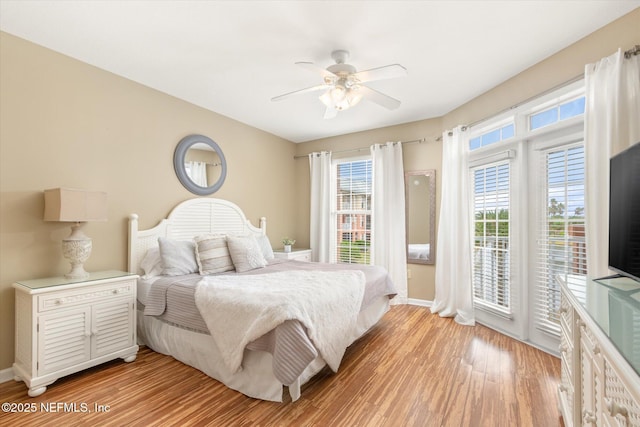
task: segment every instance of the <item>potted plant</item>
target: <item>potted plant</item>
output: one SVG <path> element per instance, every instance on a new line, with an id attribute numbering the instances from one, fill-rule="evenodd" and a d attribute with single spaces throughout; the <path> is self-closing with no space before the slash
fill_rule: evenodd
<path id="1" fill-rule="evenodd" d="M 291 248 L 293 244 L 294 245 L 296 241 L 287 237 L 286 237 L 282 239 L 282 242 L 284 246 L 284 252 L 287 253 L 291 252 Z"/>

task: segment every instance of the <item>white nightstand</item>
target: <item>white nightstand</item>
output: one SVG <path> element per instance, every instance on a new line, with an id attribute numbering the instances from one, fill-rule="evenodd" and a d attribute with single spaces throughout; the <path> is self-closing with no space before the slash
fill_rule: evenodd
<path id="1" fill-rule="evenodd" d="M 292 249 L 291 252 L 286 252 L 282 249 L 274 250 L 274 257 L 277 259 L 283 259 L 303 261 L 311 261 L 311 257 L 312 249 Z"/>
<path id="2" fill-rule="evenodd" d="M 60 277 L 14 282 L 16 320 L 14 377 L 15 381 L 24 381 L 29 388 L 28 395 L 34 397 L 44 393 L 47 387 L 59 378 L 116 358 L 122 358 L 126 362 L 133 362 L 137 355 L 135 310 L 136 304 L 136 275 L 120 271 L 105 271 L 90 274 L 89 278 L 82 280 L 72 280 Z"/>

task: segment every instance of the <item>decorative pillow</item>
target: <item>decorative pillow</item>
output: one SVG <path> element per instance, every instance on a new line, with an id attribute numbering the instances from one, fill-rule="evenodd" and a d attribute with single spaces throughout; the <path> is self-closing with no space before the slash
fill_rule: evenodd
<path id="1" fill-rule="evenodd" d="M 274 254 L 269 240 L 267 236 L 263 234 L 256 237 L 256 240 L 259 246 L 262 251 L 264 257 L 266 261 L 273 259 L 274 259 Z"/>
<path id="2" fill-rule="evenodd" d="M 159 248 L 155 247 L 156 248 L 151 248 L 147 251 L 140 264 L 140 268 L 142 269 L 144 274 L 142 278 L 146 279 L 157 276 L 162 274 L 163 268 Z"/>
<path id="3" fill-rule="evenodd" d="M 219 235 L 202 235 L 194 238 L 196 249 L 196 259 L 200 274 L 205 275 L 223 272 L 233 270 L 234 266 L 230 256 L 225 235 L 217 234 Z"/>
<path id="4" fill-rule="evenodd" d="M 164 275 L 173 276 L 190 274 L 198 271 L 198 267 L 195 256 L 195 245 L 193 241 L 183 241 L 164 238 L 158 238 L 159 245 L 159 249 Z"/>
<path id="5" fill-rule="evenodd" d="M 261 249 L 254 236 L 246 236 L 242 237 L 228 236 L 227 239 L 227 243 L 232 260 L 236 270 L 239 273 L 259 268 L 265 267 L 267 263 Z"/>

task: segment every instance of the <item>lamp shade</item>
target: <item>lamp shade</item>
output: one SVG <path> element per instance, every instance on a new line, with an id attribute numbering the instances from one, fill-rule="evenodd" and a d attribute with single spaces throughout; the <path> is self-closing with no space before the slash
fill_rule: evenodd
<path id="1" fill-rule="evenodd" d="M 44 191 L 45 199 L 44 221 L 70 222 L 107 221 L 107 194 L 104 192 L 65 188 L 57 188 Z"/>

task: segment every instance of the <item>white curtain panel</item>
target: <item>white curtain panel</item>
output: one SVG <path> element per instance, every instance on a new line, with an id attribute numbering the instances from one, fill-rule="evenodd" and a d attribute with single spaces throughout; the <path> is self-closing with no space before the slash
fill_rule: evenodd
<path id="1" fill-rule="evenodd" d="M 398 292 L 392 303 L 397 304 L 407 304 L 407 280 L 405 210 L 405 195 L 402 144 L 389 142 L 385 144 L 378 144 L 371 146 L 372 164 L 372 216 L 371 235 L 372 243 L 371 260 L 372 264 L 385 267 L 389 273 Z"/>
<path id="2" fill-rule="evenodd" d="M 311 194 L 310 213 L 310 244 L 312 251 L 312 260 L 318 262 L 330 262 L 331 260 L 331 190 L 331 152 L 323 151 L 321 152 L 309 153 Z"/>
<path id="3" fill-rule="evenodd" d="M 471 224 L 469 160 L 468 140 L 461 128 L 457 127 L 453 131 L 443 133 L 442 183 L 441 200 L 437 238 L 439 255 L 435 273 L 435 296 L 431 309 L 432 313 L 437 313 L 442 317 L 455 317 L 456 322 L 465 325 L 475 325 L 472 292 L 472 269 Z"/>
<path id="4" fill-rule="evenodd" d="M 588 275 L 592 277 L 601 277 L 610 274 L 608 267 L 609 177 L 609 158 L 640 141 L 640 56 L 624 57 L 623 51 L 619 50 L 614 54 L 596 63 L 585 65 L 585 87 L 586 91 L 585 122 L 586 216 L 587 263 Z"/>
<path id="5" fill-rule="evenodd" d="M 207 176 L 206 163 L 194 161 L 195 162 L 189 162 L 189 175 L 192 181 L 197 185 L 201 187 L 208 187 Z"/>

